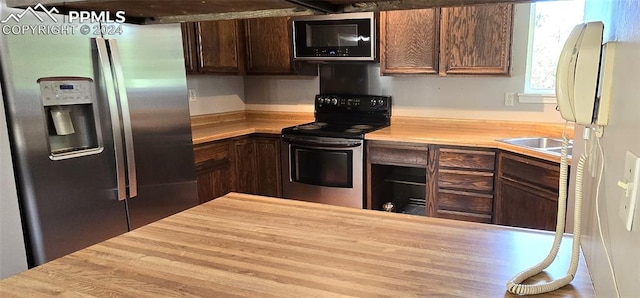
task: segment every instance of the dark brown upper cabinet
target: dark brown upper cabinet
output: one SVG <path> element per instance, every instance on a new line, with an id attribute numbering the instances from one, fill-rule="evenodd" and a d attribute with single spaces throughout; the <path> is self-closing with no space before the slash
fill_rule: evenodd
<path id="1" fill-rule="evenodd" d="M 250 19 L 245 21 L 246 36 L 247 64 L 247 73 L 260 74 L 289 74 L 293 72 L 291 50 L 291 23 L 289 17 L 272 18 Z"/>
<path id="2" fill-rule="evenodd" d="M 187 73 L 192 74 L 197 72 L 197 62 L 195 29 L 195 23 L 182 23 L 181 26 L 183 46 L 184 59 L 185 63 L 185 68 Z"/>
<path id="3" fill-rule="evenodd" d="M 292 42 L 290 17 L 267 18 L 243 20 L 228 20 L 187 23 L 183 23 L 183 43 L 185 54 L 185 65 L 188 73 L 250 74 L 268 74 L 272 75 L 285 74 L 317 75 L 317 65 L 309 63 L 296 63 L 292 62 L 291 47 Z"/>
<path id="4" fill-rule="evenodd" d="M 381 74 L 418 74 L 461 75 L 508 75 L 510 68 L 510 57 L 512 34 L 513 4 L 489 4 L 446 8 L 382 12 L 380 22 Z"/>
<path id="5" fill-rule="evenodd" d="M 243 31 L 242 21 L 238 20 L 222 20 L 220 21 L 212 21 L 182 24 L 183 34 L 183 43 L 185 55 L 185 65 L 188 73 L 210 73 L 233 74 L 243 74 L 245 69 L 244 64 L 244 56 Z"/>
<path id="6" fill-rule="evenodd" d="M 439 17 L 440 9 L 420 9 L 418 10 L 388 11 L 380 13 L 380 60 L 382 72 L 386 74 L 433 74 L 438 73 L 438 43 Z"/>
<path id="7" fill-rule="evenodd" d="M 238 20 L 223 20 L 217 21 L 200 22 L 196 23 L 196 35 L 198 38 L 197 46 L 198 62 L 198 70 L 202 72 L 219 73 L 235 73 L 242 74 L 244 71 L 244 55 L 243 30 L 242 21 Z"/>
<path id="8" fill-rule="evenodd" d="M 477 74 L 508 75 L 511 49 L 513 13 L 513 4 L 492 4 L 446 8 L 442 9 L 441 26 L 441 61 L 440 74 L 444 75 L 455 74 Z"/>

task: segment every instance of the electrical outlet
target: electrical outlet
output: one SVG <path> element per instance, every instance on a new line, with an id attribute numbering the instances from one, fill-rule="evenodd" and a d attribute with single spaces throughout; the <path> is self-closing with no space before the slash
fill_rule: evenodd
<path id="1" fill-rule="evenodd" d="M 507 106 L 514 106 L 515 97 L 515 93 L 511 92 L 506 92 L 508 93 L 505 93 L 504 101 L 504 105 Z"/>
<path id="2" fill-rule="evenodd" d="M 619 215 L 628 231 L 632 231 L 632 226 L 638 194 L 638 185 L 640 181 L 640 158 L 627 150 L 625 158 L 624 175 L 622 180 L 618 181 L 618 186 L 623 189 L 622 195 L 622 199 L 620 204 Z"/>
<path id="3" fill-rule="evenodd" d="M 197 93 L 196 89 L 188 89 L 188 93 L 189 99 L 190 102 L 194 102 L 197 101 Z"/>

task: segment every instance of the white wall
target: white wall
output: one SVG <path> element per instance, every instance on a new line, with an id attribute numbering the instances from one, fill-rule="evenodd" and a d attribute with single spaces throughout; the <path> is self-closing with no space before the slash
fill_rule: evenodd
<path id="1" fill-rule="evenodd" d="M 291 76 L 247 76 L 245 79 L 245 92 L 247 109 L 252 110 L 257 110 L 297 112 L 314 112 L 313 102 L 315 95 L 319 93 L 319 77 Z"/>
<path id="2" fill-rule="evenodd" d="M 625 152 L 630 151 L 640 156 L 640 119 L 637 115 L 640 111 L 640 27 L 640 0 L 587 0 L 585 18 L 588 21 L 602 20 L 605 26 L 604 41 L 619 41 L 613 76 L 613 94 L 610 115 L 610 125 L 606 127 L 602 140 L 605 157 L 605 165 L 600 197 L 600 209 L 604 239 L 611 252 L 614 267 L 622 297 L 638 297 L 640 290 L 640 208 L 635 209 L 635 217 L 632 232 L 626 231 L 617 213 L 623 190 L 617 186 L 617 181 L 623 178 Z M 585 199 L 583 228 L 584 234 L 582 246 L 598 297 L 616 297 L 612 279 L 598 231 L 595 213 L 595 196 L 596 180 L 588 177 L 585 182 Z M 576 150 L 584 150 L 584 142 L 577 142 Z"/>
<path id="3" fill-rule="evenodd" d="M 528 4 L 518 4 L 515 11 L 511 77 L 466 77 L 462 78 L 429 76 L 392 76 L 393 115 L 456 118 L 513 120 L 549 122 L 563 122 L 555 109 L 555 104 L 517 104 L 513 107 L 504 107 L 504 92 L 523 92 L 524 82 L 530 10 Z M 245 80 L 245 101 L 247 109 L 298 111 L 313 111 L 313 98 L 319 91 L 318 78 L 306 78 L 263 76 L 247 76 Z"/>
<path id="4" fill-rule="evenodd" d="M 214 113 L 218 113 L 241 110 L 245 110 L 244 95 L 244 80 L 242 76 L 220 75 L 189 75 L 187 78 L 187 84 L 189 89 L 196 89 L 196 101 L 189 101 L 190 113 L 193 116 Z"/>
<path id="5" fill-rule="evenodd" d="M 23 271 L 27 269 L 27 263 L 23 236 L 18 205 L 18 201 L 9 145 L 7 122 L 6 123 L 4 105 L 0 94 L 0 279 L 10 276 Z"/>

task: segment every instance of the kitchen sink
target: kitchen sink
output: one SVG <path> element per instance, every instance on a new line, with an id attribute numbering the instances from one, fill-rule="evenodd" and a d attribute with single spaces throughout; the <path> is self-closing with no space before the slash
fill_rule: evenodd
<path id="1" fill-rule="evenodd" d="M 555 153 L 559 155 L 561 154 L 561 148 L 549 148 L 544 151 L 551 152 Z M 571 144 L 568 148 L 568 156 L 571 157 L 572 153 L 572 148 Z"/>
<path id="2" fill-rule="evenodd" d="M 562 139 L 558 139 L 542 137 L 531 137 L 527 138 L 516 138 L 500 140 L 504 142 L 515 145 L 533 148 L 539 149 L 554 148 L 558 148 L 562 146 Z M 570 141 L 570 146 L 572 143 Z"/>
<path id="3" fill-rule="evenodd" d="M 527 148 L 549 153 L 555 155 L 560 155 L 561 151 L 562 143 L 562 139 L 551 138 L 543 137 L 528 137 L 524 138 L 520 138 L 502 139 L 498 141 L 513 145 Z M 569 140 L 568 152 L 569 158 L 572 155 L 573 141 Z"/>

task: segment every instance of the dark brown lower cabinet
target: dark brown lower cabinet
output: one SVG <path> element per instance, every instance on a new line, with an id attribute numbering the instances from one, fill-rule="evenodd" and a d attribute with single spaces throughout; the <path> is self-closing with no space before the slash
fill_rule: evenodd
<path id="1" fill-rule="evenodd" d="M 366 147 L 367 152 L 366 171 L 366 208 L 376 210 L 384 210 L 385 204 L 392 203 L 394 212 L 406 213 L 417 215 L 426 215 L 428 208 L 426 204 L 428 151 L 428 144 L 401 143 L 378 141 L 368 141 Z"/>
<path id="2" fill-rule="evenodd" d="M 233 140 L 232 150 L 233 164 L 236 176 L 236 182 L 233 191 L 243 193 L 256 194 L 257 177 L 256 172 L 257 165 L 256 160 L 256 147 L 255 140 L 251 137 L 246 137 Z"/>
<path id="3" fill-rule="evenodd" d="M 280 136 L 255 135 L 241 138 L 233 140 L 233 155 L 234 167 L 236 174 L 236 182 L 234 191 L 245 193 L 279 197 L 282 195 L 281 187 L 280 156 Z"/>
<path id="4" fill-rule="evenodd" d="M 430 215 L 436 217 L 485 223 L 491 223 L 493 214 L 495 158 L 496 154 L 494 149 L 462 147 L 434 146 L 432 150 L 434 157 L 430 159 L 434 164 L 429 168 L 434 168 L 431 178 L 434 182 L 429 193 L 429 200 L 434 207 L 434 212 Z"/>
<path id="5" fill-rule="evenodd" d="M 498 174 L 496 194 L 495 215 L 495 223 L 503 225 L 548 230 L 555 230 L 557 213 L 559 185 L 558 181 L 560 168 L 558 163 L 550 162 L 530 157 L 504 152 L 500 152 L 498 162 Z"/>
<path id="6" fill-rule="evenodd" d="M 257 187 L 257 194 L 268 196 L 278 197 L 282 196 L 281 166 L 280 157 L 280 136 L 258 136 L 254 138 L 256 143 Z"/>
<path id="7" fill-rule="evenodd" d="M 194 152 L 197 184 L 198 186 L 198 195 L 200 204 L 228 193 L 232 190 L 235 179 L 231 161 L 231 143 L 229 139 L 197 145 L 194 146 Z"/>
<path id="8" fill-rule="evenodd" d="M 499 152 L 494 149 L 376 141 L 368 141 L 366 169 L 367 176 L 366 187 L 367 209 L 382 210 L 385 203 L 391 202 L 397 212 L 460 220 L 489 223 L 537 229 L 555 230 L 557 213 L 559 164 L 508 152 Z"/>
<path id="9" fill-rule="evenodd" d="M 250 136 L 235 138 L 195 145 L 194 150 L 199 201 L 202 203 L 224 195 L 232 191 L 253 194 L 278 197 L 282 196 L 280 165 L 280 137 L 268 135 L 250 135 Z"/>

